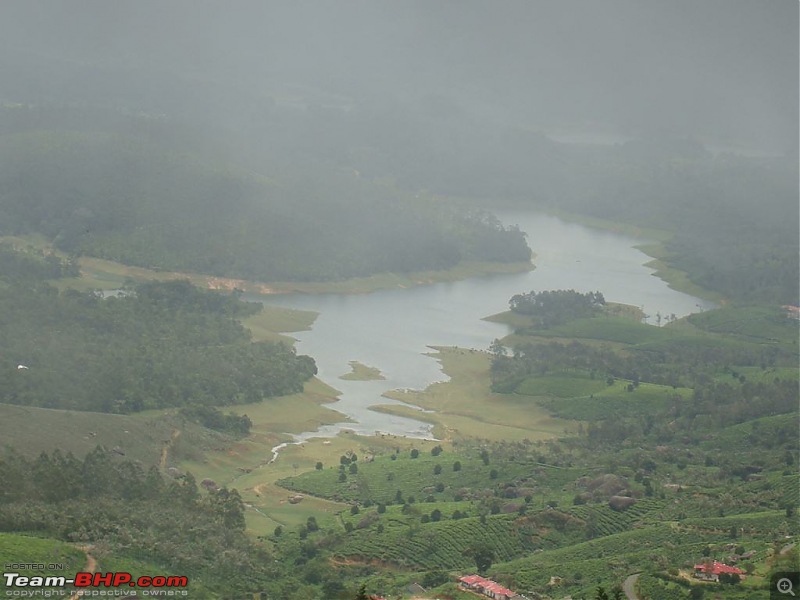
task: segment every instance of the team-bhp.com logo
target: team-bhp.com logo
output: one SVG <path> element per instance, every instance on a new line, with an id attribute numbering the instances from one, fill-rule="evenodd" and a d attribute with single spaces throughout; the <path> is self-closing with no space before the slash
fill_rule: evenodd
<path id="1" fill-rule="evenodd" d="M 129 572 L 110 572 L 104 573 L 78 572 L 73 579 L 62 576 L 34 576 L 5 572 L 3 576 L 6 589 L 5 595 L 9 597 L 50 597 L 67 595 L 66 586 L 73 586 L 79 590 L 72 594 L 71 598 L 100 596 L 111 597 L 134 597 L 143 596 L 164 597 L 187 596 L 188 577 L 184 576 L 147 576 L 133 577 Z"/>

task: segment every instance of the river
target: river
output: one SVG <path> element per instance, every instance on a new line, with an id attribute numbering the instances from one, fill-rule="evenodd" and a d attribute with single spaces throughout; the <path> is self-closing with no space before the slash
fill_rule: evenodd
<path id="1" fill-rule="evenodd" d="M 298 352 L 315 357 L 320 378 L 342 392 L 339 401 L 330 406 L 353 421 L 338 423 L 295 436 L 297 441 L 319 436 L 330 437 L 345 429 L 369 435 L 379 432 L 421 438 L 431 438 L 431 425 L 416 420 L 372 411 L 369 407 L 378 404 L 402 403 L 382 397 L 383 392 L 394 389 L 423 389 L 433 382 L 447 380 L 435 359 L 427 355 L 431 345 L 486 349 L 493 340 L 510 332 L 506 326 L 481 320 L 486 316 L 507 310 L 510 296 L 531 290 L 566 289 L 603 292 L 607 301 L 641 306 L 648 315 L 684 315 L 714 307 L 711 303 L 671 289 L 643 265 L 651 259 L 634 247 L 643 241 L 616 234 L 592 229 L 538 213 L 522 212 L 502 212 L 497 215 L 507 225 L 517 225 L 528 234 L 528 241 L 535 254 L 536 269 L 525 273 L 484 276 L 456 282 L 442 283 L 356 295 L 330 294 L 293 294 L 257 297 L 265 303 L 318 312 L 319 316 L 309 331 L 295 333 Z M 386 379 L 373 381 L 347 381 L 338 377 L 350 371 L 349 361 L 354 360 L 379 369 Z"/>

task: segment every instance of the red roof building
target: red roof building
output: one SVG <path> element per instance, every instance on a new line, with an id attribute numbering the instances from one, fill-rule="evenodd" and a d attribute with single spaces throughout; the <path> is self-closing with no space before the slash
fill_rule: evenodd
<path id="1" fill-rule="evenodd" d="M 704 579 L 718 581 L 720 575 L 725 574 L 731 575 L 735 574 L 740 576 L 745 574 L 744 570 L 716 561 L 706 563 L 702 563 L 694 565 L 695 575 L 696 577 Z"/>
<path id="2" fill-rule="evenodd" d="M 493 599 L 498 600 L 510 600 L 518 595 L 513 591 L 492 580 L 486 579 L 478 575 L 470 575 L 459 578 L 459 583 L 464 587 Z"/>

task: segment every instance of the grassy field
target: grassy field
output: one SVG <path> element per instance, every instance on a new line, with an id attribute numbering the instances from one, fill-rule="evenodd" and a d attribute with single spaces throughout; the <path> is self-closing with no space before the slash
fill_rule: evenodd
<path id="1" fill-rule="evenodd" d="M 548 399 L 542 402 L 543 405 L 561 418 L 593 422 L 616 416 L 650 415 L 668 408 L 676 395 L 687 397 L 693 392 L 687 388 L 675 388 L 653 384 L 642 383 L 631 392 L 627 391 L 628 382 L 624 380 L 617 380 L 610 387 L 601 381 L 603 388 L 596 393 L 572 397 L 566 396 Z M 540 378 L 533 377 L 522 382 L 516 393 L 525 394 L 537 390 Z M 579 380 L 572 379 L 564 382 L 573 385 Z"/>
<path id="2" fill-rule="evenodd" d="M 783 345 L 792 346 L 797 352 L 798 326 L 798 321 L 788 318 L 785 310 L 779 307 L 755 306 L 753 307 L 728 307 L 692 315 L 687 319 L 690 324 L 702 330 L 712 333 L 723 334 L 746 341 L 772 344 L 779 343 Z"/>
<path id="3" fill-rule="evenodd" d="M 242 320 L 242 324 L 250 330 L 254 341 L 282 341 L 286 343 L 293 344 L 295 340 L 291 337 L 283 334 L 293 332 L 309 330 L 316 318 L 316 313 L 312 312 L 269 305 L 265 304 L 260 312 Z"/>
<path id="4" fill-rule="evenodd" d="M 69 578 L 74 576 L 76 572 L 82 570 L 86 563 L 86 556 L 84 551 L 76 547 L 57 540 L 5 533 L 0 533 L 0 563 L 4 565 L 19 564 L 19 563 L 41 565 L 45 567 L 21 570 L 7 566 L 3 571 L 9 573 L 15 572 L 25 576 L 63 576 Z M 6 591 L 5 579 L 0 579 L 0 590 Z"/>
<path id="5" fill-rule="evenodd" d="M 43 452 L 50 452 L 56 449 L 82 457 L 99 445 L 109 448 L 118 447 L 126 458 L 140 461 L 145 465 L 158 465 L 164 445 L 170 441 L 173 430 L 182 429 L 181 444 L 198 452 L 208 450 L 226 443 L 223 435 L 192 424 L 188 424 L 164 411 L 153 411 L 131 415 L 120 415 L 28 407 L 0 404 L 0 435 L 4 445 L 13 448 L 19 453 L 32 458 Z"/>
<path id="6" fill-rule="evenodd" d="M 723 305 L 726 303 L 726 299 L 720 294 L 702 287 L 693 282 L 685 272 L 670 266 L 667 260 L 668 256 L 663 243 L 658 242 L 640 245 L 636 248 L 654 259 L 644 265 L 654 270 L 654 275 L 666 282 L 671 289 Z"/>
<path id="7" fill-rule="evenodd" d="M 566 432 L 575 430 L 576 423 L 555 418 L 529 398 L 491 393 L 488 373 L 490 358 L 486 353 L 456 348 L 436 348 L 435 357 L 441 362 L 444 373 L 451 377 L 449 382 L 431 384 L 425 391 L 392 391 L 385 395 L 433 411 L 422 415 L 412 409 L 382 406 L 380 410 L 413 416 L 437 424 L 434 433 L 446 441 L 470 438 L 493 440 L 540 440 L 558 437 Z"/>
<path id="8" fill-rule="evenodd" d="M 357 361 L 350 361 L 351 372 L 340 376 L 339 378 L 343 380 L 370 381 L 368 380 L 384 380 L 385 378 L 379 369 L 365 365 Z"/>

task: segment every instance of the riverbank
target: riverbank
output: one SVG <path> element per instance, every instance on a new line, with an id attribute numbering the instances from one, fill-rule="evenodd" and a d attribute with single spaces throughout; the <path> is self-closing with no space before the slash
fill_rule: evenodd
<path id="1" fill-rule="evenodd" d="M 483 262 L 463 262 L 447 270 L 401 273 L 382 273 L 365 277 L 325 282 L 260 282 L 190 273 L 158 271 L 90 257 L 81 257 L 79 261 L 81 272 L 81 277 L 61 280 L 57 285 L 61 288 L 88 289 L 112 289 L 120 287 L 127 281 L 187 279 L 199 287 L 231 291 L 235 290 L 261 295 L 298 293 L 313 294 L 362 294 L 382 290 L 399 289 L 442 282 L 449 282 L 490 275 L 528 272 L 535 268 L 532 262 L 501 263 Z"/>
<path id="2" fill-rule="evenodd" d="M 351 368 L 351 372 L 339 376 L 339 379 L 350 381 L 368 381 L 385 380 L 385 377 L 379 369 L 365 365 L 355 360 L 348 362 Z"/>
<path id="3" fill-rule="evenodd" d="M 705 288 L 691 281 L 685 272 L 675 268 L 669 264 L 669 256 L 665 244 L 674 236 L 670 231 L 649 227 L 644 227 L 633 224 L 587 216 L 556 209 L 548 209 L 541 212 L 568 222 L 578 224 L 590 228 L 633 238 L 643 242 L 634 247 L 653 259 L 644 265 L 654 270 L 653 275 L 664 281 L 671 289 L 712 302 L 716 304 L 724 305 L 727 301 L 721 294 Z"/>
<path id="4" fill-rule="evenodd" d="M 424 412 L 412 408 L 389 404 L 374 406 L 370 410 L 413 418 L 434 424 L 434 435 L 446 443 L 469 439 L 483 439 L 493 441 L 511 441 L 551 439 L 576 431 L 577 422 L 554 418 L 530 397 L 495 394 L 491 392 L 489 372 L 490 356 L 485 352 L 453 347 L 437 347 L 429 355 L 439 362 L 444 373 L 449 377 L 449 381 L 432 384 L 422 391 L 410 390 L 396 390 L 385 393 L 386 397 L 398 400 L 420 407 Z"/>

